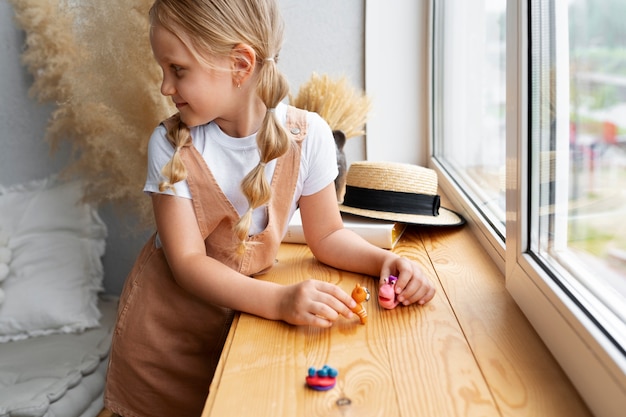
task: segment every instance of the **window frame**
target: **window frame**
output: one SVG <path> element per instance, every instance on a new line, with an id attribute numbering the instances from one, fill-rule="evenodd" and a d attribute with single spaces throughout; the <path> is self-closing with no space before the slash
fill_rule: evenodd
<path id="1" fill-rule="evenodd" d="M 530 174 L 528 140 L 530 132 L 529 119 L 530 10 L 529 1 L 507 0 L 506 36 L 507 104 L 506 117 L 506 243 L 480 215 L 451 175 L 433 155 L 433 135 L 438 122 L 435 110 L 435 98 L 438 93 L 433 85 L 435 74 L 434 59 L 436 46 L 435 27 L 436 0 L 429 1 L 428 59 L 429 113 L 428 117 L 429 157 L 428 165 L 438 172 L 440 187 L 454 206 L 466 215 L 469 226 L 504 274 L 506 287 L 593 412 L 600 416 L 619 416 L 626 407 L 626 358 L 572 298 L 568 295 L 569 289 L 544 270 L 530 252 L 528 239 L 530 207 L 528 191 Z"/>

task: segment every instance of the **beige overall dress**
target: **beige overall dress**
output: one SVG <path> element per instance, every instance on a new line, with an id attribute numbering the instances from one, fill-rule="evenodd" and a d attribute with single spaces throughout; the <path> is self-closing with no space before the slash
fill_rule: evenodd
<path id="1" fill-rule="evenodd" d="M 156 234 L 151 237 L 142 250 L 126 281 L 121 295 L 117 321 L 112 343 L 104 401 L 107 409 L 125 417 L 196 417 L 200 416 L 234 313 L 229 309 L 204 302 L 180 287 L 172 275 L 162 249 L 155 246 Z M 271 182 L 272 196 L 268 206 L 268 225 L 261 233 L 250 238 L 259 245 L 250 245 L 242 257 L 233 258 L 234 239 L 232 226 L 240 217 L 218 185 L 200 153 L 192 146 L 187 145 L 180 152 L 188 172 L 188 181 L 198 225 L 205 241 L 207 255 L 246 275 L 252 275 L 270 268 L 274 261 L 288 217 L 299 172 L 301 142 L 306 134 L 306 112 L 290 107 L 287 114 L 287 130 L 291 132 L 293 140 L 289 151 L 278 159 Z"/>

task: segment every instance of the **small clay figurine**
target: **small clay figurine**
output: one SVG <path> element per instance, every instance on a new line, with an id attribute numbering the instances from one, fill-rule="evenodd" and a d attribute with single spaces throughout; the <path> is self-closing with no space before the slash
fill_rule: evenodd
<path id="1" fill-rule="evenodd" d="M 352 311 L 360 317 L 361 324 L 367 323 L 367 313 L 362 303 L 370 300 L 370 294 L 369 290 L 365 287 L 360 286 L 358 282 L 352 292 L 351 296 L 357 303 L 356 307 Z"/>
<path id="2" fill-rule="evenodd" d="M 380 306 L 386 309 L 392 309 L 396 307 L 399 303 L 397 300 L 395 292 L 395 286 L 397 279 L 397 277 L 390 275 L 388 279 L 380 286 L 379 291 L 378 301 Z"/>
<path id="3" fill-rule="evenodd" d="M 330 389 L 334 387 L 336 383 L 336 378 L 338 374 L 337 370 L 325 364 L 324 367 L 316 370 L 315 367 L 310 367 L 306 379 L 306 383 L 309 388 L 319 391 L 325 391 Z"/>

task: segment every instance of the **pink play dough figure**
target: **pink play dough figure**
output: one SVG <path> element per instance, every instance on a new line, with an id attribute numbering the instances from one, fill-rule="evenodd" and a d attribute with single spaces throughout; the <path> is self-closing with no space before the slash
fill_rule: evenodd
<path id="1" fill-rule="evenodd" d="M 390 275 L 388 279 L 379 287 L 379 295 L 378 300 L 380 306 L 386 309 L 392 309 L 396 307 L 399 303 L 396 298 L 395 290 L 395 286 L 397 279 L 397 277 Z"/>

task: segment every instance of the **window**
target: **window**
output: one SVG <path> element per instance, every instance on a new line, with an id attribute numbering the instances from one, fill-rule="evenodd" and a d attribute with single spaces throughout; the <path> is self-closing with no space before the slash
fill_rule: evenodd
<path id="1" fill-rule="evenodd" d="M 477 1 L 432 1 L 432 165 L 441 172 L 447 194 L 451 190 L 471 213 L 473 227 L 500 244 L 507 287 L 596 415 L 621 415 L 626 404 L 626 224 L 626 153 L 626 32 L 620 19 L 626 14 L 626 4 L 619 0 L 577 0 Z"/>
<path id="2" fill-rule="evenodd" d="M 434 90 L 436 99 L 433 104 L 436 108 L 436 139 L 434 143 L 434 156 L 464 192 L 477 210 L 499 236 L 504 240 L 505 216 L 505 156 L 506 38 L 506 2 L 497 0 L 470 2 L 463 0 L 449 0 L 440 2 L 433 2 L 436 24 L 434 68 Z"/>
<path id="3" fill-rule="evenodd" d="M 619 6 L 618 2 L 607 0 L 590 2 L 586 0 L 572 0 L 567 7 L 538 3 L 531 7 L 531 105 L 531 179 L 531 224 L 530 251 L 543 266 L 552 270 L 559 280 L 582 286 L 576 297 L 581 306 L 591 314 L 606 333 L 626 353 L 626 333 L 618 332 L 620 322 L 626 323 L 626 226 L 622 220 L 626 217 L 626 93 L 626 38 L 622 37 L 622 22 L 596 10 L 611 11 L 611 5 Z"/>

